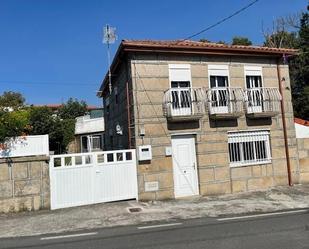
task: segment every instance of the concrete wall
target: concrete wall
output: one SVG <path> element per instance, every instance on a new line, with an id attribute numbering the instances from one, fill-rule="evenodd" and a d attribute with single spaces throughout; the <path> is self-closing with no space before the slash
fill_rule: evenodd
<path id="1" fill-rule="evenodd" d="M 309 138 L 297 138 L 297 142 L 299 157 L 299 161 L 300 179 L 300 183 L 309 183 Z"/>
<path id="2" fill-rule="evenodd" d="M 35 157 L 31 157 L 13 158 L 10 162 L 5 159 L 0 159 L 0 212 L 13 212 L 37 210 L 47 208 L 49 208 L 50 204 L 49 170 L 48 157 L 42 156 L 37 156 Z"/>
<path id="3" fill-rule="evenodd" d="M 165 146 L 171 146 L 171 135 L 182 133 L 194 133 L 196 137 L 196 146 L 200 194 L 205 195 L 221 194 L 244 191 L 264 189 L 273 186 L 287 184 L 287 175 L 282 122 L 280 114 L 272 118 L 267 118 L 251 120 L 244 115 L 233 121 L 212 121 L 206 113 L 198 122 L 174 123 L 167 122 L 162 111 L 162 102 L 164 91 L 170 88 L 168 64 L 182 63 L 191 65 L 192 87 L 209 87 L 208 78 L 208 64 L 222 64 L 229 65 L 230 81 L 230 87 L 245 87 L 244 69 L 245 65 L 263 66 L 263 82 L 265 87 L 278 87 L 276 61 L 271 59 L 241 57 L 184 56 L 157 55 L 131 55 L 131 74 L 134 97 L 134 121 L 136 146 L 143 144 L 152 144 L 153 160 L 149 163 L 140 163 L 138 167 L 139 195 L 140 200 L 174 198 L 172 158 L 165 156 Z M 239 130 L 251 130 L 254 129 L 270 129 L 272 161 L 270 164 L 234 168 L 229 168 L 228 155 L 227 132 Z M 299 182 L 298 176 L 299 172 L 295 133 L 288 67 L 284 65 L 280 65 L 281 77 L 285 77 L 284 94 L 289 148 L 294 182 Z M 159 181 L 159 191 L 146 192 L 144 187 L 146 182 Z M 138 135 L 141 128 L 145 129 L 145 134 L 143 138 Z"/>

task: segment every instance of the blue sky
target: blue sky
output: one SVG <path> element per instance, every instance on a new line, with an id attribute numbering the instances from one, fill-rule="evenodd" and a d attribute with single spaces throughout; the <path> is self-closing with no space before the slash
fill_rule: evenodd
<path id="1" fill-rule="evenodd" d="M 40 104 L 61 103 L 71 97 L 85 100 L 88 104 L 101 105 L 101 100 L 96 97 L 96 92 L 107 69 L 106 47 L 102 43 L 102 28 L 106 23 L 116 27 L 119 40 L 112 48 L 113 54 L 121 39 L 179 39 L 184 38 L 212 24 L 248 4 L 251 0 L 197 0 L 191 1 L 183 0 L 159 0 L 151 1 L 133 0 L 127 1 L 121 0 L 115 1 L 93 0 L 0 0 L 0 94 L 4 91 L 18 91 L 24 94 L 29 104 Z M 262 23 L 267 27 L 271 27 L 273 20 L 280 16 L 305 10 L 308 0 L 261 0 L 244 12 L 196 38 L 204 38 L 214 41 L 222 40 L 230 41 L 233 36 L 238 35 L 249 37 L 256 44 L 263 44 L 263 38 L 261 31 Z"/>

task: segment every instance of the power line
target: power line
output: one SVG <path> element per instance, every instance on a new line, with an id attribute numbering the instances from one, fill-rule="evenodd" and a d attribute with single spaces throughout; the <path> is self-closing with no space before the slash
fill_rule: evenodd
<path id="1" fill-rule="evenodd" d="M 238 10 L 232 14 L 211 25 L 200 31 L 191 35 L 186 38 L 180 41 L 183 41 L 188 40 L 205 32 L 213 28 L 230 19 L 235 16 L 244 11 L 259 1 L 260 0 L 255 0 L 253 1 L 247 5 Z"/>

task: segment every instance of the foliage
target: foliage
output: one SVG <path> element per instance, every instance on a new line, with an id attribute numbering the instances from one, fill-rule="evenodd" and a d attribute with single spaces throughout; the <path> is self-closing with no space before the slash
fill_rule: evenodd
<path id="1" fill-rule="evenodd" d="M 21 93 L 9 91 L 8 92 L 4 92 L 0 97 L 0 108 L 1 110 L 5 110 L 7 108 L 17 109 L 24 106 L 25 100 Z"/>
<path id="2" fill-rule="evenodd" d="M 1 144 L 5 143 L 7 138 L 21 136 L 28 134 L 30 133 L 31 127 L 29 124 L 29 111 L 27 110 L 16 110 L 18 111 L 6 112 L 0 112 L 0 142 Z"/>
<path id="3" fill-rule="evenodd" d="M 298 40 L 297 33 L 295 32 L 289 32 L 282 30 L 280 31 L 279 31 L 270 35 L 266 35 L 265 37 L 264 46 L 270 47 L 283 48 L 294 48 L 298 47 Z"/>
<path id="4" fill-rule="evenodd" d="M 300 21 L 300 28 L 298 34 L 298 45 L 299 53 L 297 57 L 291 58 L 289 62 L 290 70 L 290 74 L 292 89 L 293 102 L 294 112 L 295 116 L 302 118 L 309 121 L 309 17 L 308 13 L 304 13 Z"/>
<path id="5" fill-rule="evenodd" d="M 252 45 L 252 43 L 248 38 L 239 36 L 235 36 L 234 38 L 233 36 L 232 45 L 239 45 L 248 46 Z"/>
<path id="6" fill-rule="evenodd" d="M 203 38 L 202 38 L 198 41 L 201 42 L 209 43 L 212 42 L 207 39 Z"/>
<path id="7" fill-rule="evenodd" d="M 79 101 L 76 99 L 70 98 L 66 103 L 62 105 L 62 106 L 59 110 L 58 114 L 60 118 L 65 119 L 74 119 L 79 116 L 84 116 L 87 111 L 87 105 L 85 101 Z"/>
<path id="8" fill-rule="evenodd" d="M 0 147 L 4 148 L 8 138 L 26 135 L 38 135 L 49 134 L 49 142 L 50 150 L 54 150 L 56 154 L 65 153 L 68 145 L 74 138 L 76 117 L 84 115 L 87 110 L 87 106 L 85 102 L 70 98 L 66 103 L 64 103 L 58 111 L 58 113 L 54 113 L 51 109 L 46 106 L 44 107 L 28 107 L 24 106 L 25 99 L 20 93 L 10 92 L 5 92 L 0 98 L 0 103 L 4 108 L 0 109 Z M 5 107 L 14 107 L 10 109 Z"/>
<path id="9" fill-rule="evenodd" d="M 70 98 L 67 102 L 62 105 L 57 114 L 53 113 L 50 108 L 46 107 L 32 107 L 30 114 L 30 123 L 32 127 L 32 131 L 31 134 L 36 135 L 45 134 L 49 134 L 49 142 L 50 150 L 55 151 L 56 154 L 62 153 L 66 152 L 67 146 L 74 138 L 75 127 L 76 117 L 81 116 L 85 114 L 87 110 L 87 106 L 85 102 Z"/>

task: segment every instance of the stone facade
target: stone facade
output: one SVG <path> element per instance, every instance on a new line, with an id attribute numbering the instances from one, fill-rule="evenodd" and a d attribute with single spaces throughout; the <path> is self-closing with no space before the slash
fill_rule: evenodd
<path id="1" fill-rule="evenodd" d="M 135 53 L 129 55 L 127 60 L 128 64 L 123 63 L 121 71 L 127 73 L 118 75 L 115 84 L 123 90 L 128 81 L 130 89 L 130 101 L 133 148 L 137 148 L 139 145 L 148 144 L 152 145 L 152 160 L 148 162 L 139 162 L 138 171 L 139 200 L 168 199 L 174 199 L 173 158 L 165 155 L 165 148 L 171 146 L 171 136 L 178 134 L 194 134 L 195 138 L 199 191 L 200 195 L 214 195 L 264 189 L 274 186 L 287 184 L 287 170 L 282 119 L 281 114 L 270 118 L 249 119 L 244 115 L 234 120 L 212 120 L 207 113 L 198 121 L 173 123 L 168 121 L 163 114 L 162 103 L 164 92 L 170 88 L 169 75 L 169 64 L 189 64 L 191 68 L 191 86 L 209 88 L 208 64 L 219 64 L 228 65 L 229 71 L 229 83 L 231 87 L 245 87 L 244 66 L 262 66 L 263 87 L 279 87 L 277 71 L 277 60 L 270 58 L 226 56 L 174 55 L 153 54 L 149 53 L 143 54 Z M 257 129 L 270 130 L 271 152 L 272 158 L 270 163 L 265 164 L 237 167 L 229 167 L 228 132 L 233 131 L 252 130 Z M 285 79 L 283 89 L 285 111 L 291 167 L 294 183 L 299 182 L 299 167 L 291 98 L 289 74 L 288 66 L 281 64 L 280 69 L 281 77 Z M 125 104 L 117 105 L 111 101 L 110 106 L 114 106 L 115 113 L 112 114 L 120 120 L 125 120 L 124 125 L 125 127 L 127 114 Z M 156 191 L 146 192 L 144 183 L 157 181 L 160 188 Z M 112 126 L 117 118 L 108 119 L 105 115 L 105 128 Z M 123 147 L 127 149 L 127 136 L 118 138 Z M 111 146 L 106 149 L 121 149 L 121 147 Z M 108 129 L 106 129 L 106 139 L 108 139 Z M 144 135 L 140 136 L 142 130 Z"/>
<path id="2" fill-rule="evenodd" d="M 309 138 L 297 138 L 297 142 L 299 158 L 299 168 L 300 174 L 299 178 L 300 183 L 309 183 Z"/>
<path id="3" fill-rule="evenodd" d="M 38 156 L 34 157 L 28 157 L 5 159 L 0 159 L 0 213 L 38 210 L 48 208 L 50 207 L 50 197 L 49 174 L 49 166 L 48 162 L 49 158 L 44 156 Z"/>

